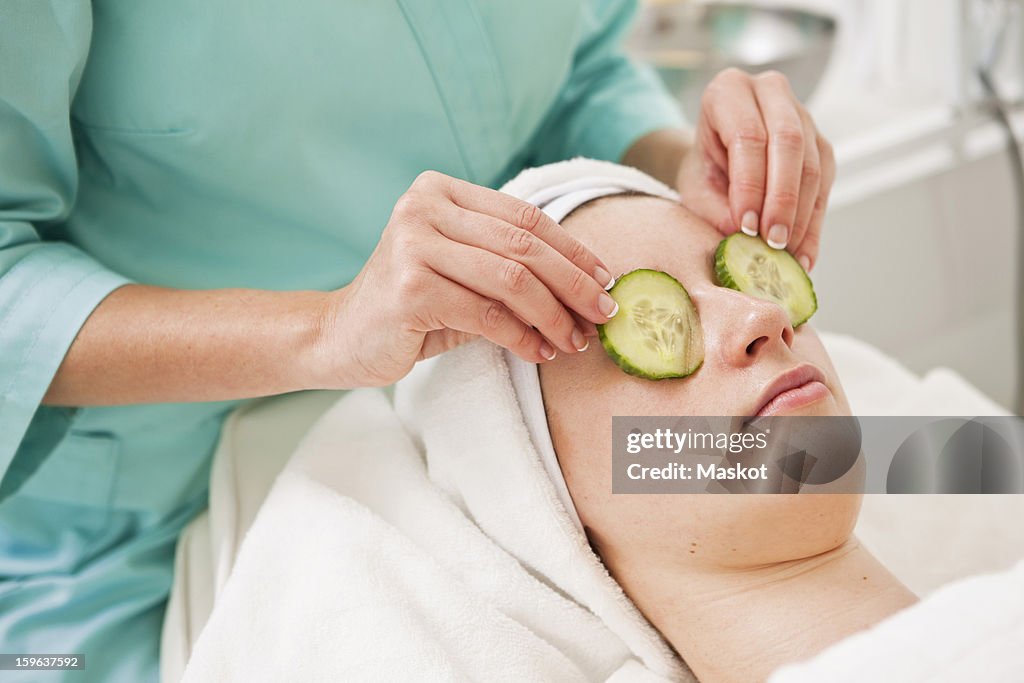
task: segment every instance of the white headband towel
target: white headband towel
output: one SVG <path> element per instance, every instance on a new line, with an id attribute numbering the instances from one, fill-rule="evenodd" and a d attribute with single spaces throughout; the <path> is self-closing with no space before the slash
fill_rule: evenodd
<path id="1" fill-rule="evenodd" d="M 598 198 L 633 192 L 679 201 L 679 195 L 666 185 L 636 169 L 604 161 L 578 158 L 523 171 L 501 188 L 502 192 L 517 197 L 537 206 L 554 221 L 560 222 L 575 209 Z M 523 414 L 530 437 L 542 460 L 545 469 L 563 505 L 578 529 L 582 532 L 583 527 L 561 471 L 549 432 L 536 363 L 528 363 L 506 349 L 504 354 L 509 370 L 511 381 Z"/>

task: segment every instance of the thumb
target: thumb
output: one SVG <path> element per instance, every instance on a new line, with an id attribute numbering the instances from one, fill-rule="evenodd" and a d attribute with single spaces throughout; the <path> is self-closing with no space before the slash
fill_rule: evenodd
<path id="1" fill-rule="evenodd" d="M 478 335 L 448 328 L 430 331 L 426 334 L 417 360 L 424 360 L 439 355 L 473 339 L 477 338 Z"/>

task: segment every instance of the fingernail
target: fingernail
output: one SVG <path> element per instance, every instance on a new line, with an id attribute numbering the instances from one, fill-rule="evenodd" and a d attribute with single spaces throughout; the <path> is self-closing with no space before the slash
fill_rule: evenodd
<path id="1" fill-rule="evenodd" d="M 806 255 L 801 255 L 798 260 L 801 266 L 805 272 L 810 270 L 810 258 Z"/>
<path id="2" fill-rule="evenodd" d="M 789 231 L 787 227 L 780 224 L 776 224 L 770 228 L 767 237 L 767 242 L 770 247 L 781 250 L 785 248 L 788 241 Z"/>
<path id="3" fill-rule="evenodd" d="M 618 312 L 619 306 L 612 297 L 607 294 L 601 294 L 599 298 L 598 307 L 602 314 L 609 318 L 613 317 Z"/>
<path id="4" fill-rule="evenodd" d="M 759 218 L 757 213 L 753 211 L 748 211 L 742 216 L 741 227 L 742 232 L 750 236 L 757 236 L 759 227 Z"/>
<path id="5" fill-rule="evenodd" d="M 594 275 L 595 280 L 606 290 L 610 289 L 614 284 L 614 279 L 606 269 L 599 265 L 595 268 Z"/>
<path id="6" fill-rule="evenodd" d="M 573 346 L 579 352 L 585 351 L 589 347 L 589 342 L 585 337 L 583 333 L 579 328 L 575 328 L 572 333 L 571 337 Z"/>
<path id="7" fill-rule="evenodd" d="M 557 354 L 554 348 L 547 342 L 543 341 L 539 348 L 540 353 L 545 359 L 549 361 L 554 360 Z"/>

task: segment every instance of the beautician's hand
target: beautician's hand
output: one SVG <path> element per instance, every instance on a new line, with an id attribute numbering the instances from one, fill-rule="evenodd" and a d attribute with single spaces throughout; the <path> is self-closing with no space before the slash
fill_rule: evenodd
<path id="1" fill-rule="evenodd" d="M 785 76 L 775 71 L 753 76 L 736 69 L 728 69 L 717 75 L 704 92 L 694 143 L 680 165 L 677 182 L 685 205 L 728 235 L 740 228 L 761 236 L 773 246 L 789 249 L 808 270 L 816 262 L 825 208 L 835 175 L 835 163 L 831 145 L 819 134 L 810 115 L 795 96 Z"/>
<path id="2" fill-rule="evenodd" d="M 605 323 L 616 306 L 604 288 L 612 279 L 602 261 L 534 206 L 499 192 L 433 172 L 423 173 L 397 203 L 377 247 L 352 283 L 334 294 L 325 316 L 322 346 L 334 374 L 331 384 L 345 386 L 387 385 L 403 377 L 417 361 L 443 352 L 480 335 L 534 363 L 552 358 L 556 350 L 572 353 L 587 346 L 587 337 L 596 334 L 594 323 Z"/>

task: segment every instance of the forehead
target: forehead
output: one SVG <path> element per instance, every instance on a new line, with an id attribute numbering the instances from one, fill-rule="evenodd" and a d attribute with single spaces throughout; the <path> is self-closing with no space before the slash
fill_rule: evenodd
<path id="1" fill-rule="evenodd" d="M 714 251 L 722 237 L 716 229 L 677 203 L 666 199 L 639 195 L 621 195 L 599 199 L 582 206 L 564 219 L 562 225 L 606 263 L 616 276 L 638 268 L 649 268 L 666 272 L 683 282 L 699 274 L 710 276 Z"/>

